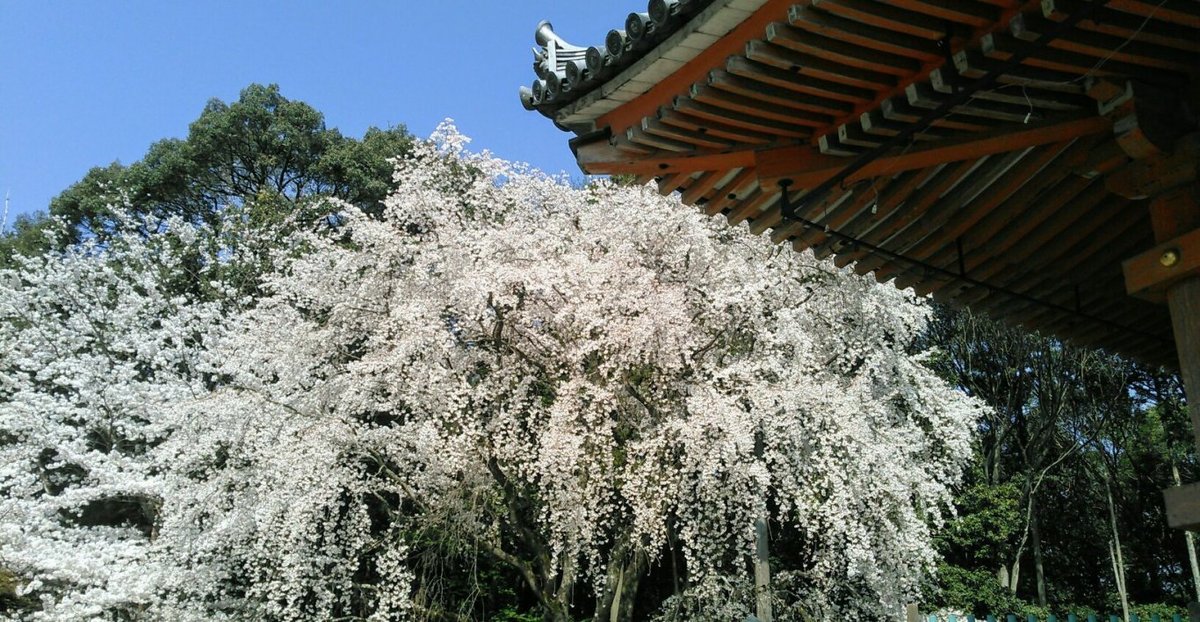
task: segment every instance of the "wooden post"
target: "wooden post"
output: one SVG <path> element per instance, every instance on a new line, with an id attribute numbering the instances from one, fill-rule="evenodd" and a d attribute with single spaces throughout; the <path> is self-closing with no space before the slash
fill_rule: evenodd
<path id="1" fill-rule="evenodd" d="M 1125 262 L 1126 284 L 1131 294 L 1154 300 L 1165 300 L 1170 311 L 1182 378 L 1196 445 L 1200 449 L 1200 268 L 1200 199 L 1200 183 L 1193 181 L 1160 193 L 1152 199 L 1150 208 L 1155 237 L 1161 243 L 1146 253 Z M 1200 529 L 1200 484 L 1193 483 L 1164 491 L 1169 526 L 1176 528 L 1194 530 Z"/>
<path id="2" fill-rule="evenodd" d="M 1200 183 L 1197 170 L 1200 166 L 1200 131 L 1178 138 L 1172 150 L 1134 161 L 1105 180 L 1106 186 L 1112 192 L 1132 199 L 1150 198 L 1151 221 L 1158 246 L 1128 260 L 1123 265 L 1127 289 L 1131 295 L 1166 303 L 1170 312 L 1182 378 L 1196 445 L 1200 450 Z M 1182 529 L 1200 530 L 1200 483 L 1169 488 L 1164 493 L 1169 526 Z"/>
<path id="3" fill-rule="evenodd" d="M 1169 288 L 1167 292 L 1167 301 L 1171 313 L 1173 329 L 1180 362 L 1180 366 L 1190 416 L 1198 447 L 1200 447 L 1200 276 L 1193 276 Z M 1200 212 L 1200 204 L 1193 199 L 1191 207 Z"/>
<path id="4" fill-rule="evenodd" d="M 1190 417 L 1198 448 L 1200 448 L 1200 275 L 1192 275 L 1169 286 L 1166 292 L 1168 306 L 1170 310 L 1175 339 Z M 1196 182 L 1159 195 L 1151 204 L 1151 216 L 1156 239 L 1162 243 L 1200 230 L 1200 188 Z M 1175 249 L 1177 263 L 1186 252 L 1190 256 L 1200 253 L 1200 248 Z M 1160 263 L 1169 259 L 1160 256 Z"/>
<path id="5" fill-rule="evenodd" d="M 1134 133 L 1118 136 L 1118 142 L 1134 161 L 1105 180 L 1107 189 L 1131 199 L 1150 198 L 1151 221 L 1158 246 L 1125 262 L 1123 266 L 1128 293 L 1153 300 L 1165 300 L 1170 312 L 1182 379 L 1196 446 L 1200 449 L 1200 133 L 1193 127 L 1191 133 L 1173 141 L 1172 135 L 1155 137 Z M 1188 530 L 1200 530 L 1200 482 L 1168 489 L 1163 492 L 1170 527 Z M 1192 622 L 1200 622 L 1200 603 L 1189 603 L 1189 617 Z M 1129 149 L 1140 142 L 1145 149 Z"/>
<path id="6" fill-rule="evenodd" d="M 1189 412 L 1198 446 L 1200 448 L 1200 277 L 1192 277 L 1170 288 L 1167 293 L 1176 343 L 1180 360 L 1181 372 L 1187 398 Z"/>

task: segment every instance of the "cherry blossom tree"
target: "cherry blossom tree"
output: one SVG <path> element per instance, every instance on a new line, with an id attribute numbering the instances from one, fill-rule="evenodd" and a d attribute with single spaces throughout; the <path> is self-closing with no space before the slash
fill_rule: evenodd
<path id="1" fill-rule="evenodd" d="M 849 605 L 875 615 L 895 614 L 933 560 L 928 531 L 942 519 L 968 447 L 968 432 L 979 407 L 934 378 L 911 349 L 928 311 L 911 298 L 701 217 L 672 199 L 600 183 L 577 189 L 486 156 L 465 155 L 461 137 L 447 129 L 437 148 L 426 145 L 397 169 L 398 188 L 378 222 L 346 208 L 344 238 L 312 237 L 303 242 L 315 249 L 269 282 L 270 295 L 238 322 L 251 330 L 231 336 L 217 348 L 218 371 L 231 380 L 208 399 L 207 411 L 227 413 L 264 436 L 244 451 L 270 464 L 282 443 L 302 447 L 319 437 L 323 455 L 273 467 L 283 473 L 315 469 L 310 520 L 330 526 L 332 499 L 363 515 L 382 514 L 403 532 L 432 529 L 464 550 L 477 551 L 517 570 L 550 619 L 631 614 L 639 582 L 676 546 L 683 559 L 685 587 L 663 607 L 662 615 L 693 618 L 720 605 L 749 612 L 743 556 L 754 549 L 754 520 L 764 517 L 805 544 L 791 575 L 792 590 L 775 593 L 784 610 L 802 605 L 814 614 Z M 364 489 L 334 493 L 323 485 L 341 479 L 363 483 Z M 578 611 L 580 591 L 593 595 L 594 611 Z M 310 556 L 297 555 L 294 572 L 311 571 Z M 403 546 L 401 533 L 367 547 Z M 230 514 L 247 511 L 245 503 L 230 501 Z M 332 476 L 331 465 L 354 472 Z"/>
<path id="2" fill-rule="evenodd" d="M 439 560 L 477 557 L 512 571 L 547 619 L 744 619 L 765 590 L 779 621 L 838 612 L 894 618 L 933 563 L 930 533 L 948 514 L 951 489 L 969 455 L 969 433 L 980 406 L 938 381 L 915 350 L 928 310 L 909 296 L 722 224 L 647 189 L 595 182 L 581 189 L 465 148 L 465 139 L 448 126 L 397 164 L 396 187 L 379 219 L 335 204 L 339 230 L 291 236 L 253 300 L 222 306 L 225 315 L 177 300 L 170 309 L 105 297 L 115 335 L 188 347 L 186 356 L 160 344 L 155 354 L 172 363 L 144 380 L 103 371 L 71 377 L 71 396 L 103 385 L 105 373 L 128 406 L 114 411 L 104 395 L 72 397 L 73 412 L 42 396 L 37 372 L 16 370 L 22 356 L 41 358 L 19 369 L 54 368 L 89 346 L 65 350 L 30 343 L 28 352 L 5 360 L 0 404 L 28 403 L 0 428 L 61 430 L 32 450 L 33 431 L 4 447 L 24 460 L 1 475 L 0 486 L 25 482 L 20 503 L 6 504 L 0 556 L 38 591 L 58 570 L 36 563 L 40 548 L 101 541 L 105 550 L 79 557 L 72 602 L 106 611 L 105 598 L 139 604 L 150 616 L 182 619 L 391 619 L 452 617 L 473 612 L 469 596 L 440 589 L 446 566 Z M 76 422 L 116 411 L 122 421 L 141 421 L 148 439 L 137 458 L 123 459 L 124 489 L 143 481 L 154 517 L 109 535 L 69 523 L 53 526 L 57 494 L 38 493 L 34 467 L 43 448 L 62 451 L 84 441 L 66 436 Z M 62 312 L 4 316 L 7 345 L 53 324 L 63 340 L 77 338 Z M 770 525 L 774 550 L 771 582 L 755 587 L 746 559 L 763 542 L 754 525 Z M 46 296 L 35 277 L 59 258 L 5 276 L 29 297 Z M 127 577 L 98 569 L 119 550 L 130 562 Z M 54 534 L 53 544 L 20 539 L 32 525 Z M 77 484 L 81 496 L 97 496 L 97 479 Z M 650 583 L 672 585 L 668 594 L 647 590 Z M 105 263 L 99 250 L 76 259 Z"/>
<path id="3" fill-rule="evenodd" d="M 163 471 L 152 452 L 172 431 L 172 407 L 206 390 L 195 368 L 204 339 L 219 319 L 217 306 L 174 294 L 168 285 L 189 269 L 184 260 L 196 251 L 197 229 L 175 221 L 150 239 L 133 234 L 133 222 L 103 248 L 89 241 L 64 253 L 17 259 L 15 268 L 0 270 L 0 566 L 24 579 L 23 594 L 43 610 L 38 618 L 76 620 L 109 615 L 135 617 L 155 604 L 161 571 L 149 551 L 159 527 Z"/>

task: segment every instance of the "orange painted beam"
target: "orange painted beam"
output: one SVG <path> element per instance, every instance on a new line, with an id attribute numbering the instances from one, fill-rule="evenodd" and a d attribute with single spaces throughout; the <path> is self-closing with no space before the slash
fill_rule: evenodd
<path id="1" fill-rule="evenodd" d="M 661 175 L 681 172 L 688 173 L 753 167 L 757 169 L 759 178 L 765 185 L 772 185 L 780 179 L 791 178 L 799 189 L 812 187 L 837 174 L 849 162 L 846 158 L 822 154 L 807 145 L 795 143 L 789 146 L 755 151 L 751 149 L 714 153 L 697 153 L 693 155 L 659 154 L 636 156 L 621 154 L 606 144 L 580 150 L 578 161 L 588 174 L 618 174 Z M 1029 147 L 1066 141 L 1083 136 L 1111 132 L 1112 122 L 1102 117 L 1089 117 L 1070 121 L 1023 126 L 1020 130 L 978 134 L 960 139 L 942 141 L 899 155 L 881 157 L 849 177 L 846 183 L 952 162 L 972 159 Z"/>
<path id="2" fill-rule="evenodd" d="M 1170 240 L 1163 242 L 1151 249 L 1124 261 L 1122 265 L 1127 291 L 1130 295 L 1159 303 L 1166 302 L 1168 289 L 1177 282 L 1200 275 L 1200 229 L 1196 229 Z"/>
<path id="3" fill-rule="evenodd" d="M 893 97 L 903 96 L 908 86 L 920 82 L 927 81 L 934 70 L 944 65 L 942 58 L 930 58 L 921 65 L 920 69 L 902 79 L 891 89 L 878 91 L 873 101 L 856 106 L 854 110 L 842 117 L 835 119 L 829 128 L 835 132 L 838 126 L 855 122 L 862 114 L 878 109 L 882 102 Z M 999 13 L 998 18 L 992 22 L 981 22 L 968 38 L 951 37 L 949 54 L 953 55 L 978 41 L 981 37 L 988 33 L 1005 31 L 1014 17 L 1022 12 L 1039 10 L 1040 0 L 1022 0 L 1010 4 Z M 927 32 L 923 34 L 937 40 L 943 35 L 940 27 L 935 31 Z M 837 9 L 837 0 L 832 3 L 826 2 L 824 8 Z M 893 30 L 896 24 L 882 24 L 884 29 Z M 858 19 L 867 18 L 869 14 L 858 13 Z M 840 7 L 843 11 L 851 9 L 851 5 Z M 816 133 L 818 138 L 828 131 L 821 131 Z M 909 32 L 914 36 L 923 36 L 915 32 Z M 855 0 L 854 4 L 862 4 Z"/>
<path id="4" fill-rule="evenodd" d="M 848 178 L 846 183 L 952 162 L 971 159 L 1041 145 L 1060 142 L 1083 136 L 1111 132 L 1112 122 L 1102 117 L 1088 117 L 1081 119 L 1056 123 L 1023 126 L 1019 131 L 1008 130 L 956 140 L 947 140 L 902 154 L 876 159 Z M 807 147 L 789 147 L 757 152 L 755 164 L 761 184 L 772 185 L 782 178 L 791 178 L 797 188 L 810 188 L 836 175 L 848 163 L 846 159 L 822 155 Z"/>
<path id="5" fill-rule="evenodd" d="M 706 171 L 718 171 L 752 167 L 755 162 L 755 153 L 750 150 L 719 153 L 704 153 L 688 156 L 670 154 L 665 157 L 657 157 L 664 154 L 656 154 L 644 158 L 607 160 L 589 160 L 579 159 L 580 166 L 587 174 L 628 174 L 657 176 L 675 173 L 692 173 Z"/>
<path id="6" fill-rule="evenodd" d="M 744 21 L 673 73 L 660 81 L 647 92 L 596 119 L 596 128 L 610 127 L 614 134 L 623 133 L 627 128 L 637 125 L 643 117 L 653 116 L 660 107 L 671 103 L 675 97 L 687 95 L 693 84 L 704 83 L 710 71 L 724 66 L 727 58 L 744 54 L 747 42 L 766 38 L 766 29 L 774 22 L 788 22 L 790 9 L 796 0 L 769 0 Z M 938 59 L 925 63 L 916 71 L 900 80 L 895 87 L 877 92 L 874 100 L 861 104 L 843 118 L 836 119 L 825 128 L 817 132 L 817 136 L 833 130 L 838 126 L 857 119 L 863 112 L 877 108 L 883 100 L 902 93 L 909 84 L 926 79 L 932 70 L 942 65 L 942 60 Z M 999 12 L 997 21 L 980 24 L 968 38 L 955 38 L 951 44 L 951 52 L 956 51 L 985 34 L 1006 29 L 1013 16 L 1025 9 L 1036 10 L 1039 0 L 1022 0 L 1022 2 Z M 826 8 L 838 8 L 827 4 Z"/>

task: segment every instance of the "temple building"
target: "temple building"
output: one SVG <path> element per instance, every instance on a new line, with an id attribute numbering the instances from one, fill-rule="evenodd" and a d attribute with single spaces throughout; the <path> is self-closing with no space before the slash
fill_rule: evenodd
<path id="1" fill-rule="evenodd" d="M 1200 1 L 1179 0 L 652 0 L 645 12 L 632 13 L 615 28 L 598 24 L 590 46 L 572 45 L 544 22 L 536 29 L 533 82 L 520 90 L 521 102 L 573 135 L 568 142 L 583 172 L 622 175 L 655 182 L 663 194 L 679 192 L 683 201 L 771 239 L 954 306 L 967 306 L 1001 320 L 1182 371 L 1194 429 L 1200 430 L 1200 138 Z M 1200 484 L 1166 491 L 1169 521 L 1175 527 L 1200 528 Z"/>

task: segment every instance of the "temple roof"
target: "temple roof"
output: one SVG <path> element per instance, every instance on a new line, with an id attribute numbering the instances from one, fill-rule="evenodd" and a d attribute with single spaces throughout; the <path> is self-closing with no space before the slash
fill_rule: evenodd
<path id="1" fill-rule="evenodd" d="M 594 174 L 630 174 L 656 183 L 662 193 L 681 192 L 683 200 L 771 238 L 947 303 L 971 307 L 1006 320 L 1150 361 L 1174 363 L 1170 319 L 1151 291 L 1128 296 L 1121 262 L 1157 243 L 1145 200 L 1155 189 L 1146 187 L 1145 157 L 1172 158 L 1160 176 L 1195 175 L 1197 74 L 1200 69 L 1200 3 L 1188 0 L 787 0 L 653 0 L 645 13 L 628 15 L 625 28 L 608 31 L 605 45 L 576 48 L 555 35 L 547 22 L 538 27 L 534 87 L 522 89 L 522 102 L 576 135 L 569 143 L 583 171 Z"/>

